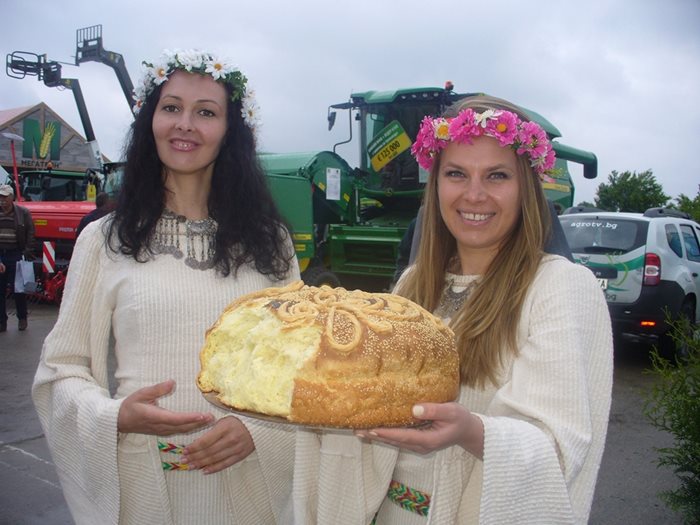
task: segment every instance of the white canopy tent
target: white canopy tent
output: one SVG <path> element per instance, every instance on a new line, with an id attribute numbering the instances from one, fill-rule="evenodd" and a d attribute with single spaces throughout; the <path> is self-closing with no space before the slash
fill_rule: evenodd
<path id="1" fill-rule="evenodd" d="M 11 175 L 1 166 L 0 167 L 0 184 L 5 184 L 9 183 L 11 179 Z"/>

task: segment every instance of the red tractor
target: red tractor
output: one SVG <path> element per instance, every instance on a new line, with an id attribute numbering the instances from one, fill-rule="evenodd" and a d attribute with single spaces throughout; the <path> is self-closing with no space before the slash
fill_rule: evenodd
<path id="1" fill-rule="evenodd" d="M 80 221 L 86 214 L 95 209 L 94 195 L 101 190 L 113 196 L 121 174 L 119 163 L 106 163 L 101 172 L 87 169 L 86 173 L 57 170 L 32 170 L 19 173 L 19 187 L 16 192 L 18 203 L 31 212 L 35 228 L 36 243 L 35 258 L 35 274 L 37 278 L 37 290 L 33 295 L 34 299 L 59 303 L 62 296 L 66 272 L 76 239 L 77 229 Z"/>

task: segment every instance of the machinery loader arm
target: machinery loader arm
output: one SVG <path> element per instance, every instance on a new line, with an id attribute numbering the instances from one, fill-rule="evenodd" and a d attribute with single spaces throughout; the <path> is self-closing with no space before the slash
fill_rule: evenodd
<path id="1" fill-rule="evenodd" d="M 78 29 L 76 32 L 76 66 L 84 62 L 93 61 L 100 62 L 112 68 L 117 76 L 119 82 L 124 95 L 130 108 L 134 105 L 133 94 L 133 84 L 126 68 L 123 56 L 117 52 L 108 51 L 103 48 L 102 33 L 102 24 Z"/>

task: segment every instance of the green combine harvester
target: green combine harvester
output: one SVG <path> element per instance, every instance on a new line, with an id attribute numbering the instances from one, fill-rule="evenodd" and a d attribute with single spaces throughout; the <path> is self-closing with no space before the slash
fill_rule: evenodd
<path id="1" fill-rule="evenodd" d="M 428 173 L 420 168 L 409 151 L 424 115 L 440 115 L 447 106 L 462 98 L 475 95 L 454 93 L 449 83 L 445 88 L 427 87 L 378 92 L 371 91 L 352 94 L 349 102 L 331 105 L 328 112 L 329 130 L 334 126 L 337 110 L 348 111 L 350 126 L 349 140 L 334 146 L 333 151 L 281 154 L 260 154 L 262 164 L 270 179 L 270 189 L 293 233 L 296 251 L 306 284 L 351 285 L 358 278 L 375 277 L 378 289 L 388 286 L 395 272 L 399 244 L 410 222 L 417 215 Z M 582 164 L 585 178 L 594 178 L 597 173 L 597 160 L 595 154 L 565 145 L 553 139 L 557 160 L 558 174 L 554 180 L 543 184 L 548 198 L 565 209 L 573 205 L 574 185 L 568 169 L 568 161 Z M 360 153 L 360 167 L 353 167 L 335 152 L 337 146 L 353 140 L 353 117 L 357 121 Z M 552 139 L 561 137 L 559 130 L 537 113 L 526 110 L 530 117 L 541 125 Z"/>

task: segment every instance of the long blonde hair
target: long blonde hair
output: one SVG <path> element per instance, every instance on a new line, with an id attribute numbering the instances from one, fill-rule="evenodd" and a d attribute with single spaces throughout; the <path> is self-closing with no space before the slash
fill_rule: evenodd
<path id="1" fill-rule="evenodd" d="M 512 231 L 482 277 L 477 287 L 450 323 L 455 333 L 460 357 L 460 374 L 462 383 L 482 389 L 489 382 L 497 384 L 499 371 L 510 355 L 517 355 L 516 337 L 519 321 L 526 294 L 533 281 L 542 257 L 544 244 L 550 234 L 551 222 L 548 207 L 539 179 L 524 157 L 517 156 L 521 202 L 520 215 Z M 416 302 L 430 311 L 434 311 L 439 304 L 445 285 L 445 272 L 457 252 L 456 242 L 441 216 L 438 202 L 437 183 L 440 161 L 434 163 L 425 191 L 420 245 L 414 267 L 395 292 Z M 523 110 L 504 100 L 485 96 L 466 98 L 445 111 L 445 117 L 455 117 L 462 109 L 471 108 L 480 112 L 489 109 L 501 109 L 514 112 L 524 120 L 530 120 Z"/>

